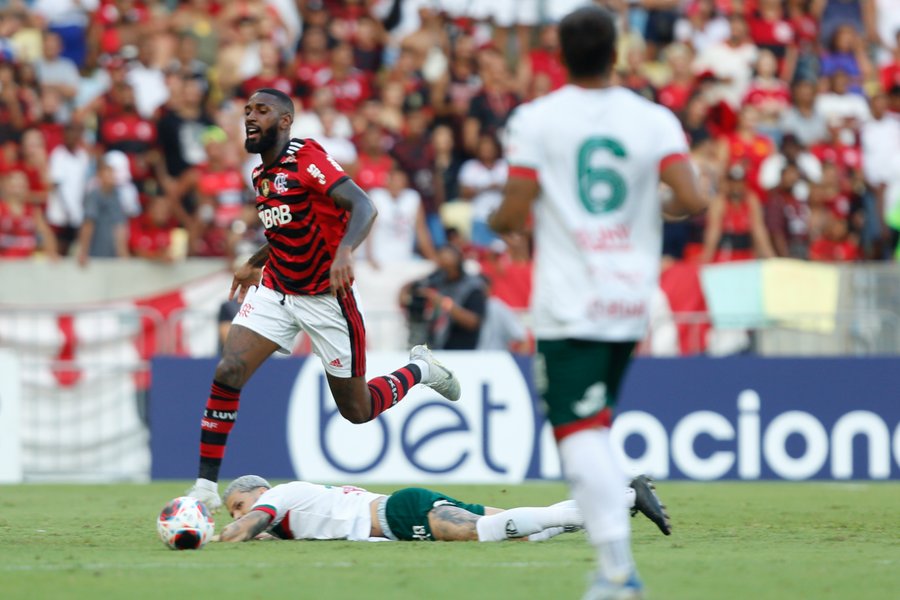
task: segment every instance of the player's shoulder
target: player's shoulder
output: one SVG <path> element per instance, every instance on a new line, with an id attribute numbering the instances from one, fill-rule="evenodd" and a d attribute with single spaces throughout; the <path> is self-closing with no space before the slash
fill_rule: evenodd
<path id="1" fill-rule="evenodd" d="M 635 118 L 647 118 L 659 120 L 677 120 L 675 114 L 668 108 L 633 91 L 623 87 L 615 88 L 616 97 L 616 101 L 628 105 L 628 112 L 634 112 Z"/>
<path id="2" fill-rule="evenodd" d="M 547 113 L 551 113 L 557 109 L 561 103 L 565 103 L 570 91 L 568 85 L 564 87 L 539 97 L 523 103 L 519 105 L 513 110 L 511 118 L 521 121 L 528 121 L 541 122 Z"/>
<path id="3" fill-rule="evenodd" d="M 279 166 L 285 166 L 294 165 L 298 162 L 298 157 L 308 143 L 310 141 L 297 138 L 292 138 L 285 149 L 278 161 Z"/>

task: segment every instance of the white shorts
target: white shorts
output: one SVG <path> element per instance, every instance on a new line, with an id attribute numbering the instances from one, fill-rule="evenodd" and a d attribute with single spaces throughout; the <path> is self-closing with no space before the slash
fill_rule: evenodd
<path id="1" fill-rule="evenodd" d="M 366 375 L 366 344 L 365 323 L 354 284 L 352 293 L 339 300 L 330 294 L 314 295 L 284 295 L 264 286 L 250 289 L 232 323 L 247 328 L 272 341 L 280 346 L 279 352 L 290 353 L 295 337 L 302 330 L 309 336 L 313 352 L 321 359 L 326 372 L 337 377 L 346 378 Z"/>

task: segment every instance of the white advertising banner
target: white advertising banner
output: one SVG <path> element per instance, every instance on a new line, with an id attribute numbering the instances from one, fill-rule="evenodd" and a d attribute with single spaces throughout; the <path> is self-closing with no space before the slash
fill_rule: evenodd
<path id="1" fill-rule="evenodd" d="M 341 481 L 350 479 L 363 482 L 459 482 L 476 483 L 521 482 L 525 477 L 532 457 L 535 435 L 534 409 L 527 381 L 512 356 L 506 352 L 456 353 L 436 352 L 436 356 L 460 376 L 463 400 L 451 404 L 425 386 L 416 386 L 403 401 L 402 410 L 389 410 L 373 422 L 355 426 L 341 417 L 332 398 L 319 360 L 305 360 L 292 391 L 287 424 L 288 444 L 295 473 L 308 481 Z M 373 353 L 368 358 L 368 374 L 389 373 L 408 362 L 408 355 L 401 353 Z"/>
<path id="2" fill-rule="evenodd" d="M 0 483 L 17 483 L 22 481 L 22 475 L 21 448 L 19 435 L 20 427 L 20 378 L 18 361 L 14 353 L 8 350 L 0 350 Z"/>

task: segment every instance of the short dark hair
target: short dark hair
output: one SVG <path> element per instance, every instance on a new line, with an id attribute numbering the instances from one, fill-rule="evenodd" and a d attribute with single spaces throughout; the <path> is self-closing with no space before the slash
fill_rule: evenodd
<path id="1" fill-rule="evenodd" d="M 279 90 L 274 88 L 260 88 L 255 90 L 252 95 L 261 94 L 269 95 L 275 98 L 278 106 L 283 112 L 294 116 L 294 105 L 291 97 Z"/>
<path id="2" fill-rule="evenodd" d="M 610 12 L 597 6 L 586 6 L 571 13 L 562 19 L 559 26 L 559 36 L 563 59 L 571 76 L 577 78 L 604 75 L 610 71 L 614 63 L 617 34 L 614 20 Z"/>

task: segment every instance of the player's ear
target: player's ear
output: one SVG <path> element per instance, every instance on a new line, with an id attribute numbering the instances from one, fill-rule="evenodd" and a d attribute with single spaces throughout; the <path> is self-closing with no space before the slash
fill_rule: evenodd
<path id="1" fill-rule="evenodd" d="M 279 122 L 280 129 L 285 130 L 290 130 L 294 119 L 293 115 L 289 113 L 285 113 L 281 115 Z"/>

